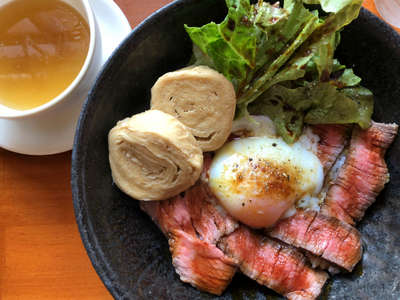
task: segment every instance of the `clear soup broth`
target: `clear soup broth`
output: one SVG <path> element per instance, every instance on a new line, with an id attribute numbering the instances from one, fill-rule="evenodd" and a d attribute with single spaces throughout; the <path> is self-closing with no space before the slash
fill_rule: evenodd
<path id="1" fill-rule="evenodd" d="M 53 99 L 69 86 L 79 73 L 87 56 L 90 37 L 89 27 L 85 19 L 73 8 L 60 0 L 16 0 L 0 8 L 0 104 L 19 110 L 28 110 L 41 105 Z"/>

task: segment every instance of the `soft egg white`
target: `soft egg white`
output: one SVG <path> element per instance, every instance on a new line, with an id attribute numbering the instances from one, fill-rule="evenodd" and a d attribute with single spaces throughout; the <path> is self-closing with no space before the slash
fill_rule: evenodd
<path id="1" fill-rule="evenodd" d="M 254 228 L 260 228 L 269 227 L 276 223 L 286 212 L 290 210 L 297 201 L 313 198 L 320 192 L 324 179 L 323 168 L 319 160 L 310 147 L 305 147 L 304 140 L 291 145 L 286 144 L 281 138 L 274 137 L 269 123 L 263 120 L 263 124 L 267 124 L 269 129 L 266 134 L 258 133 L 259 137 L 249 137 L 236 139 L 228 143 L 216 153 L 209 170 L 209 184 L 212 191 L 219 200 L 222 206 L 234 217 L 243 223 Z"/>

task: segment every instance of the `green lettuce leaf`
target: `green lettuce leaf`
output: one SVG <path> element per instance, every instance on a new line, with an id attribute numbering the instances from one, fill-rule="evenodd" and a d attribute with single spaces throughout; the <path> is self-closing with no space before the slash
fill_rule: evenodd
<path id="1" fill-rule="evenodd" d="M 267 39 L 261 40 L 258 46 L 257 66 L 256 71 L 262 68 L 266 69 L 278 56 L 284 53 L 302 32 L 303 29 L 310 20 L 311 19 L 317 19 L 317 17 L 306 9 L 304 7 L 300 0 L 286 0 L 283 9 L 271 4 L 267 2 L 260 2 L 255 5 L 255 10 L 257 13 L 255 16 L 254 21 L 257 26 L 263 30 Z"/>
<path id="2" fill-rule="evenodd" d="M 220 32 L 224 38 L 231 46 L 246 62 L 251 68 L 254 68 L 256 61 L 256 57 L 257 43 L 260 38 L 261 32 L 251 21 L 251 6 L 248 0 L 226 0 L 228 8 L 228 15 L 219 26 Z"/>
<path id="3" fill-rule="evenodd" d="M 204 54 L 196 44 L 193 44 L 193 51 L 192 49 L 193 54 L 191 59 L 189 63 L 189 65 L 193 65 L 198 66 L 200 65 L 207 66 L 213 69 L 216 69 L 214 63 L 210 57 Z"/>
<path id="4" fill-rule="evenodd" d="M 331 123 L 343 124 L 355 123 L 364 128 L 369 125 L 373 109 L 373 97 L 371 92 L 360 86 L 361 78 L 354 74 L 353 70 L 341 64 L 334 57 L 334 53 L 340 41 L 340 31 L 358 16 L 363 0 L 285 0 L 283 7 L 260 0 L 253 6 L 248 0 L 227 0 L 228 14 L 222 23 L 218 24 L 212 22 L 201 27 L 184 27 L 194 43 L 192 63 L 206 65 L 215 69 L 226 76 L 234 84 L 237 95 L 237 116 L 247 116 L 251 113 L 268 115 L 275 123 L 279 134 L 289 143 L 294 142 L 301 133 L 304 124 Z M 321 9 L 312 11 L 305 4 L 319 5 Z"/>
<path id="5" fill-rule="evenodd" d="M 251 6 L 248 0 L 226 0 L 228 7 L 228 15 L 221 24 L 210 23 L 201 27 L 192 27 L 184 26 L 192 40 L 204 54 L 203 57 L 199 56 L 203 61 L 208 61 L 208 65 L 212 64 L 215 68 L 233 82 L 239 95 L 252 88 L 248 95 L 255 99 L 262 91 L 252 96 L 254 91 L 265 85 L 301 45 L 317 27 L 318 17 L 313 13 L 304 8 L 301 0 L 286 0 L 284 8 L 265 2 L 260 1 L 255 6 Z M 253 101 L 244 100 L 240 102 L 249 102 Z M 204 55 L 210 58 L 204 60 Z"/>
<path id="6" fill-rule="evenodd" d="M 319 81 L 324 82 L 329 81 L 333 85 L 339 88 L 352 87 L 358 86 L 361 82 L 361 78 L 359 76 L 355 75 L 353 69 L 352 69 L 340 64 L 337 59 L 334 59 L 332 63 L 332 71 L 324 75 L 326 77 L 320 76 L 324 74 L 319 71 L 325 69 L 321 68 L 322 64 L 319 64 L 319 68 L 317 65 L 317 61 L 314 59 L 310 59 L 306 66 L 305 71 L 305 76 L 308 81 L 298 81 L 298 85 L 303 86 L 311 82 Z M 315 58 L 314 54 L 312 58 Z"/>
<path id="7" fill-rule="evenodd" d="M 273 86 L 248 107 L 248 111 L 252 114 L 263 114 L 269 116 L 274 122 L 277 128 L 278 134 L 288 143 L 292 143 L 302 134 L 303 122 L 310 124 L 349 124 L 354 123 L 363 128 L 368 128 L 373 110 L 373 95 L 369 90 L 361 87 L 341 89 L 341 90 L 328 83 L 313 83 L 303 87 L 292 88 L 278 84 Z"/>
<path id="8" fill-rule="evenodd" d="M 337 36 L 335 31 L 333 33 L 325 35 L 317 42 L 311 45 L 310 48 L 314 54 L 312 60 L 317 71 L 320 81 L 328 81 L 333 69 L 333 60 L 334 52 L 336 48 L 336 40 Z"/>
<path id="9" fill-rule="evenodd" d="M 277 84 L 283 82 L 288 82 L 293 81 L 300 78 L 304 76 L 305 72 L 304 67 L 307 63 L 311 56 L 307 57 L 295 57 L 291 62 L 288 67 L 284 69 L 274 76 L 273 79 L 269 83 L 268 87 L 277 88 L 281 87 Z M 238 103 L 236 111 L 236 117 L 249 117 L 248 105 L 252 102 L 244 102 L 242 103 Z M 288 143 L 291 139 L 289 137 L 290 135 L 285 133 L 284 128 L 282 127 L 280 131 L 278 128 L 278 132 L 282 137 L 283 135 Z M 289 120 L 291 116 L 283 116 L 285 113 L 284 111 L 280 110 L 274 110 L 276 116 L 278 111 L 282 111 L 282 118 Z M 263 102 L 262 99 L 267 96 L 262 94 L 255 102 L 258 104 Z M 258 114 L 266 114 L 263 108 Z M 284 125 L 281 121 L 280 127 Z M 278 121 L 277 117 L 273 118 Z M 292 136 L 297 138 L 297 135 Z"/>
<path id="10" fill-rule="evenodd" d="M 213 67 L 234 83 L 237 91 L 247 80 L 248 74 L 251 69 L 255 67 L 257 45 L 263 34 L 261 30 L 252 22 L 252 9 L 249 0 L 226 0 L 228 8 L 228 13 L 222 24 L 217 24 L 212 22 L 201 27 L 190 27 L 185 25 L 186 30 L 193 42 L 204 54 L 196 56 L 203 61 L 208 61 L 208 65 L 212 63 Z M 204 56 L 208 57 L 205 60 Z"/>
<path id="11" fill-rule="evenodd" d="M 357 18 L 362 4 L 362 0 L 324 0 L 319 1 L 304 1 L 306 2 L 315 4 L 321 2 L 322 8 L 329 12 L 333 12 L 324 19 L 320 19 L 321 22 L 319 27 L 315 30 L 308 40 L 299 51 L 304 55 L 311 53 L 313 53 L 312 61 L 317 69 L 319 76 L 322 81 L 327 81 L 334 68 L 333 55 L 340 41 L 340 30 Z"/>
<path id="12" fill-rule="evenodd" d="M 274 84 L 278 83 L 282 80 L 289 80 L 283 77 L 286 76 L 279 76 L 280 80 L 274 79 L 274 77 L 277 73 L 290 58 L 294 53 L 307 39 L 315 29 L 317 25 L 318 18 L 314 17 L 309 20 L 305 25 L 301 32 L 285 51 L 280 55 L 270 64 L 263 71 L 263 75 L 252 83 L 252 86 L 242 95 L 238 101 L 238 104 L 245 104 L 247 105 L 255 100 L 264 92 L 270 87 Z"/>
<path id="13" fill-rule="evenodd" d="M 227 78 L 237 85 L 241 82 L 246 79 L 248 68 L 247 60 L 236 51 L 224 38 L 221 34 L 218 25 L 212 22 L 199 28 L 193 27 L 185 27 L 192 40 L 199 48 L 204 53 L 211 59 L 215 68 Z"/>
<path id="14" fill-rule="evenodd" d="M 361 82 L 361 78 L 354 74 L 353 69 L 350 69 L 346 68 L 342 70 L 332 74 L 330 81 L 331 84 L 334 85 L 339 88 L 352 87 L 358 86 Z"/>
<path id="15" fill-rule="evenodd" d="M 361 87 L 338 90 L 332 85 L 325 83 L 315 89 L 315 99 L 319 103 L 315 103 L 313 108 L 306 113 L 305 118 L 305 122 L 309 124 L 349 124 L 353 123 L 358 124 L 361 128 L 365 129 L 370 126 L 371 118 L 373 111 L 373 94 L 368 89 Z"/>
<path id="16" fill-rule="evenodd" d="M 305 98 L 305 88 L 291 89 L 285 87 L 281 85 L 274 85 L 260 97 L 257 101 L 252 103 L 248 108 L 249 114 L 260 115 L 266 115 L 273 120 L 278 134 L 288 143 L 293 143 L 302 133 L 304 114 L 302 110 L 302 104 L 309 108 L 310 104 Z"/>
<path id="17" fill-rule="evenodd" d="M 292 12 L 290 16 L 296 11 L 302 15 L 306 15 L 311 18 L 291 46 L 283 54 L 270 64 L 267 64 L 263 71 L 263 76 L 256 80 L 248 90 L 238 99 L 238 105 L 242 104 L 240 110 L 246 109 L 243 104 L 248 104 L 257 99 L 260 95 L 274 84 L 279 82 L 272 78 L 276 73 L 287 61 L 290 56 L 294 54 L 298 47 L 301 46 L 298 57 L 307 57 L 312 56 L 312 62 L 319 74 L 319 80 L 324 81 L 329 81 L 333 68 L 333 58 L 334 52 L 340 40 L 340 36 L 338 31 L 357 17 L 362 4 L 362 0 L 344 1 L 337 1 L 343 4 L 335 6 L 338 9 L 335 14 L 331 14 L 324 20 L 318 19 L 315 14 L 309 13 L 303 13 L 303 10 L 307 11 L 302 4 L 294 0 L 290 1 L 285 1 L 285 8 Z M 333 4 L 326 7 L 332 8 Z"/>

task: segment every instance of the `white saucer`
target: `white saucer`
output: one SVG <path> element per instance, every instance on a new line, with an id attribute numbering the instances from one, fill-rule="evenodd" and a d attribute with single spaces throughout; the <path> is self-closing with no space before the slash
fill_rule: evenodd
<path id="1" fill-rule="evenodd" d="M 71 150 L 72 148 L 76 125 L 82 105 L 86 97 L 78 97 L 75 103 L 67 102 L 55 107 L 53 110 L 46 111 L 35 117 L 30 118 L 26 120 L 18 119 L 0 119 L 0 147 L 17 153 L 33 155 L 44 155 L 60 153 Z M 132 31 L 128 21 L 123 13 L 117 5 L 111 0 L 89 0 L 96 20 L 98 45 L 99 49 L 95 51 L 101 64 L 96 66 L 98 72 L 113 51 L 127 35 Z"/>

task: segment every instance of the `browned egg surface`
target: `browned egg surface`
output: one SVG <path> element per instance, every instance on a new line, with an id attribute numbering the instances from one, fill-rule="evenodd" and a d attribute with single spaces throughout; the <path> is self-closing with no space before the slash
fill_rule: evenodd
<path id="1" fill-rule="evenodd" d="M 252 189 L 247 193 L 259 199 L 261 197 L 268 198 L 272 201 L 281 201 L 281 199 L 287 199 L 292 198 L 296 191 L 297 186 L 296 185 L 297 179 L 300 175 L 297 167 L 293 167 L 287 164 L 279 164 L 263 159 L 256 159 L 249 158 L 247 164 L 247 168 L 243 168 L 243 165 L 235 164 L 231 170 L 234 175 L 230 184 L 233 193 L 241 193 L 251 182 Z M 251 196 L 247 201 L 252 201 Z"/>
<path id="2" fill-rule="evenodd" d="M 323 170 L 319 159 L 310 151 L 304 148 L 299 142 L 288 146 L 282 139 L 265 137 L 250 137 L 237 139 L 228 143 L 216 153 L 210 166 L 209 175 L 209 186 L 223 207 L 234 217 L 243 223 L 254 228 L 270 227 L 287 212 L 294 207 L 296 201 L 309 201 L 318 194 L 323 182 Z"/>

